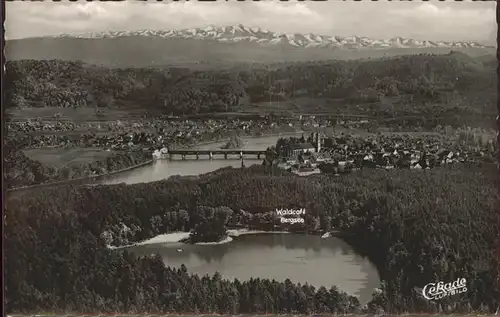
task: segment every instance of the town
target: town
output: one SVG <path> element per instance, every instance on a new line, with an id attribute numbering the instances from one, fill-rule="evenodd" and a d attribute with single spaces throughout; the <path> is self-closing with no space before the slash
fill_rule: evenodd
<path id="1" fill-rule="evenodd" d="M 124 121 L 92 122 L 77 124 L 73 122 L 53 120 L 49 121 L 37 118 L 27 121 L 12 121 L 7 124 L 7 128 L 11 136 L 15 136 L 17 140 L 22 140 L 20 147 L 29 148 L 56 146 L 103 147 L 125 149 L 136 146 L 167 146 L 171 148 L 194 145 L 201 142 L 216 141 L 227 137 L 236 131 L 243 136 L 259 136 L 264 134 L 293 132 L 297 130 L 305 130 L 313 128 L 325 128 L 335 125 L 332 121 L 323 121 L 319 124 L 312 119 L 281 118 L 277 120 L 267 117 L 257 120 L 251 120 L 235 119 L 231 120 L 221 119 L 156 120 Z"/>
<path id="2" fill-rule="evenodd" d="M 385 135 L 381 134 L 363 137 L 346 134 L 334 135 L 326 138 L 319 133 L 312 133 L 306 140 L 303 136 L 299 138 L 280 139 L 277 144 L 276 151 L 280 167 L 290 170 L 299 175 L 308 175 L 321 172 L 337 174 L 349 172 L 363 168 L 376 168 L 391 169 L 398 168 L 421 169 L 429 169 L 447 164 L 484 162 L 493 163 L 496 151 L 496 143 L 493 139 L 469 138 L 467 133 L 460 134 L 454 140 L 442 135 L 412 136 L 408 134 Z"/>
<path id="3" fill-rule="evenodd" d="M 336 174 L 348 172 L 363 168 L 406 168 L 427 169 L 446 164 L 459 163 L 469 163 L 478 161 L 493 162 L 497 148 L 493 130 L 466 127 L 462 128 L 438 127 L 431 132 L 421 133 L 412 131 L 404 132 L 369 132 L 369 120 L 342 120 L 338 118 L 309 116 L 283 117 L 264 116 L 254 120 L 236 118 L 231 120 L 211 119 L 165 119 L 88 122 L 80 124 L 55 118 L 49 121 L 37 118 L 26 121 L 12 121 L 7 123 L 7 128 L 11 137 L 15 137 L 17 147 L 23 149 L 52 148 L 98 148 L 110 151 L 141 151 L 149 153 L 144 157 L 152 157 L 153 153 L 162 149 L 172 150 L 189 148 L 198 144 L 221 141 L 235 135 L 242 137 L 256 137 L 260 136 L 304 132 L 308 137 L 280 139 L 274 148 L 275 154 L 274 161 L 279 167 L 290 170 L 300 175 L 323 172 Z"/>

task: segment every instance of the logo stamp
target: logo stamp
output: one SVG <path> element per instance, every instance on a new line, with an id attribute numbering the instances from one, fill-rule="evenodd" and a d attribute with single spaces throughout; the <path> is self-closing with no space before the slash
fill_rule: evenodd
<path id="1" fill-rule="evenodd" d="M 452 282 L 446 283 L 441 282 L 435 283 L 430 283 L 424 286 L 422 290 L 422 295 L 428 300 L 437 300 L 446 297 L 458 294 L 467 292 L 467 288 L 466 285 L 467 283 L 465 278 L 460 278 Z"/>

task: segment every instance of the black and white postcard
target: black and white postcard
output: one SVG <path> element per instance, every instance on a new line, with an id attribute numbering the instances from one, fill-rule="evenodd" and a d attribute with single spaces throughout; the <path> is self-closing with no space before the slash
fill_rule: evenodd
<path id="1" fill-rule="evenodd" d="M 5 3 L 4 140 L 4 272 L 6 314 L 73 316 L 89 314 L 213 315 L 460 314 L 492 314 L 500 312 L 500 284 L 496 121 L 497 111 L 497 27 L 495 2 L 241 1 L 203 2 L 188 1 L 54 2 L 13 1 Z"/>

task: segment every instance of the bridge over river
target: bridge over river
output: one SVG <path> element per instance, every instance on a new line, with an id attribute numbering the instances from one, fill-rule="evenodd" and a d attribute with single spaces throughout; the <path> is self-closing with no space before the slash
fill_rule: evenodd
<path id="1" fill-rule="evenodd" d="M 176 155 L 180 155 L 183 160 L 188 156 L 195 156 L 197 160 L 202 156 L 212 159 L 217 155 L 218 156 L 223 155 L 225 159 L 231 158 L 235 158 L 242 159 L 246 156 L 256 156 L 258 160 L 263 156 L 265 156 L 266 150 L 237 150 L 229 149 L 207 150 L 194 150 L 190 149 L 188 150 L 169 150 L 165 153 L 170 158 Z"/>

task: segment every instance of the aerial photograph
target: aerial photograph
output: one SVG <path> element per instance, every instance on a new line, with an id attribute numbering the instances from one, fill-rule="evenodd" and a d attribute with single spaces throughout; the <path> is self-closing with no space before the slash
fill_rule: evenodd
<path id="1" fill-rule="evenodd" d="M 497 65 L 496 2 L 365 2 L 343 1 L 317 2 L 254 1 L 198 2 L 191 1 L 49 2 L 12 1 L 6 3 L 3 91 L 4 277 L 5 313 L 11 316 L 156 315 L 215 315 L 472 314 L 500 314 L 500 224 L 498 220 Z"/>

